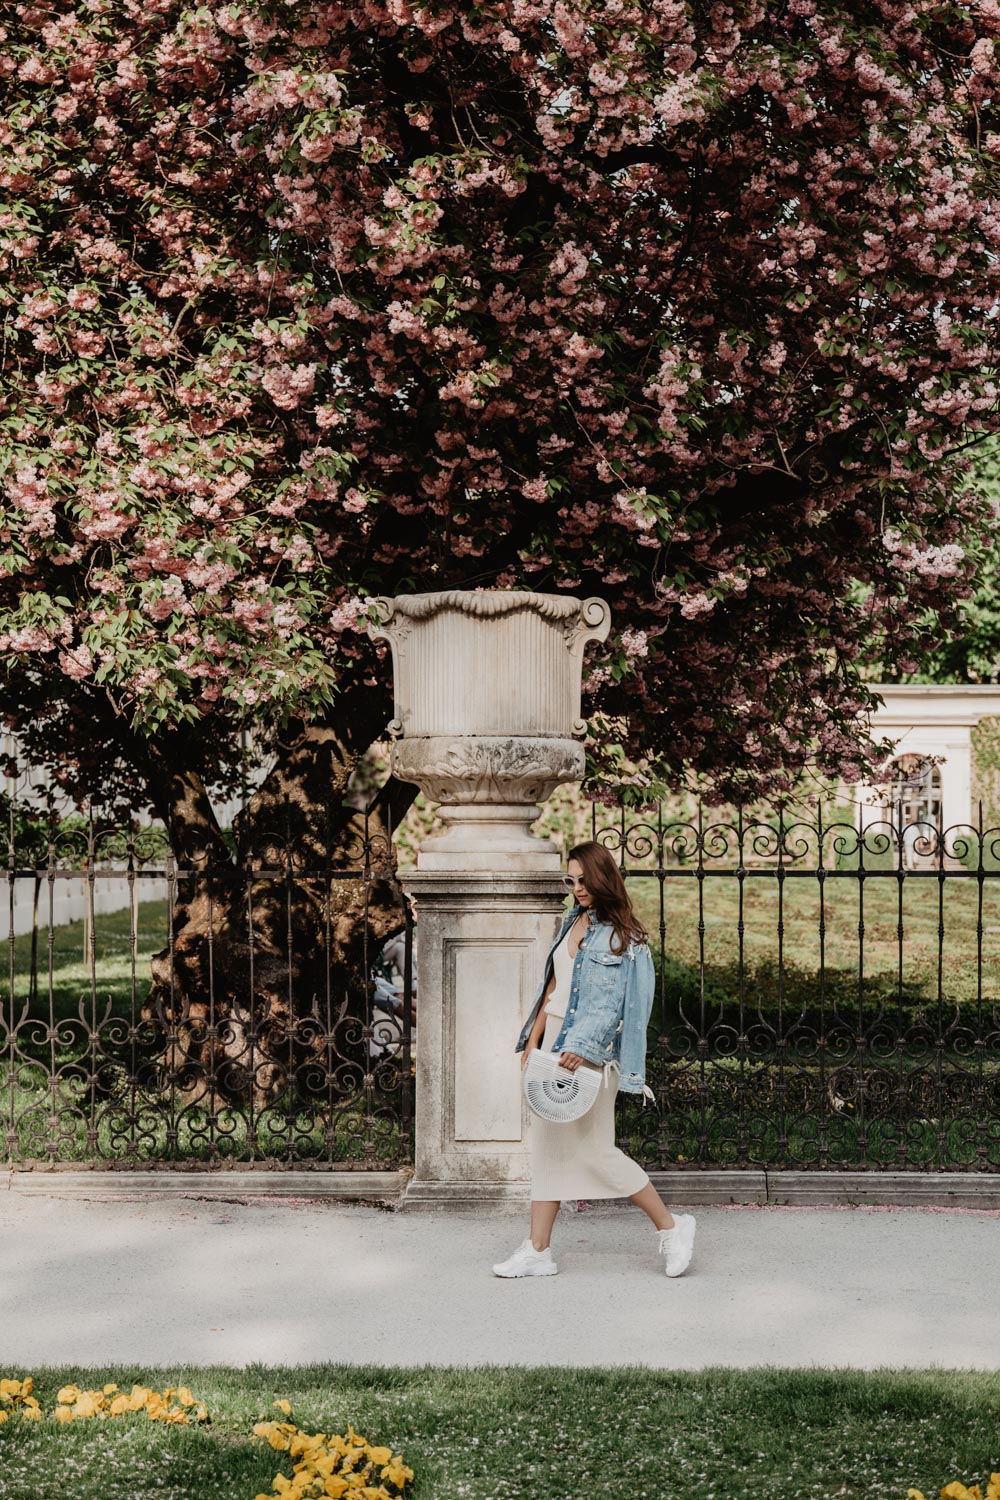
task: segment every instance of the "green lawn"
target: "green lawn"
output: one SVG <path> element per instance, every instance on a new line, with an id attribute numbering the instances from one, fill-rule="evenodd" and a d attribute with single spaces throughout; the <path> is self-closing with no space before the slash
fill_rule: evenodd
<path id="1" fill-rule="evenodd" d="M 81 920 L 52 928 L 51 975 L 51 1013 L 56 1021 L 79 1018 L 81 1010 L 89 1025 L 95 1013 L 100 1020 L 110 1004 L 113 1014 L 130 1014 L 134 973 L 136 1015 L 140 1009 L 150 986 L 149 959 L 167 943 L 168 925 L 167 901 L 143 902 L 137 906 L 134 971 L 131 940 L 132 917 L 128 909 L 96 916 L 93 931 L 94 960 L 92 985 L 88 944 L 90 934 Z M 31 1005 L 31 1015 L 50 1019 L 50 975 L 49 940 L 43 891 L 39 917 L 37 1000 Z M 17 1019 L 30 993 L 31 935 L 26 933 L 14 939 L 14 1014 Z M 4 997 L 4 1015 L 11 1015 L 8 950 L 5 943 L 3 970 L 0 974 L 0 992 Z"/>
<path id="2" fill-rule="evenodd" d="M 946 1003 L 977 999 L 977 921 L 982 923 L 982 981 L 984 998 L 1000 998 L 1000 876 L 984 880 L 980 918 L 976 878 L 949 875 L 940 887 L 936 879 L 911 874 L 904 877 L 901 902 L 896 878 L 879 875 L 865 879 L 861 906 L 857 877 L 831 876 L 824 883 L 823 900 L 825 928 L 824 963 L 826 970 L 851 977 L 856 991 L 860 969 L 870 986 L 885 978 L 895 991 L 899 976 L 899 925 L 903 930 L 903 988 L 936 1003 L 940 950 L 942 995 Z M 659 880 L 637 875 L 628 881 L 630 894 L 657 947 L 663 934 L 664 951 L 680 964 L 696 965 L 703 951 L 706 966 L 713 971 L 733 969 L 739 960 L 739 882 L 730 876 L 709 875 L 702 881 L 672 872 L 663 881 L 662 911 Z M 790 970 L 813 976 L 813 990 L 820 967 L 820 885 L 814 876 L 787 878 L 781 888 L 782 958 Z M 779 884 L 771 875 L 754 872 L 743 881 L 743 963 L 749 974 L 778 965 Z M 863 918 L 863 945 L 858 931 Z"/>
<path id="3" fill-rule="evenodd" d="M 249 1500 L 269 1490 L 277 1472 L 291 1473 L 288 1458 L 250 1441 L 251 1427 L 279 1396 L 291 1400 L 294 1420 L 311 1431 L 344 1432 L 348 1423 L 371 1442 L 393 1447 L 415 1472 L 412 1500 L 728 1500 L 905 1499 L 907 1488 L 918 1487 L 931 1500 L 948 1481 L 984 1482 L 1000 1465 L 1000 1387 L 995 1374 L 948 1369 L 907 1372 L 736 1370 L 721 1367 L 695 1373 L 663 1373 L 640 1369 L 401 1369 L 331 1365 L 299 1368 L 35 1370 L 36 1394 L 49 1412 L 59 1385 L 188 1385 L 210 1408 L 211 1426 L 172 1429 L 137 1417 L 59 1425 L 50 1416 L 32 1425 L 15 1417 L 0 1430 L 0 1495 L 3 1500 L 150 1500 Z M 927 1353 L 947 1364 L 959 1351 L 942 1348 Z"/>
<path id="4" fill-rule="evenodd" d="M 948 877 L 940 894 L 937 880 L 908 875 L 903 882 L 903 991 L 936 1004 L 938 986 L 939 922 L 945 927 L 941 944 L 942 994 L 946 1003 L 977 1000 L 977 919 L 982 922 L 982 986 L 984 999 L 1000 998 L 1000 877 L 984 881 L 981 919 L 975 879 Z M 671 872 L 663 882 L 662 911 L 659 880 L 638 875 L 629 880 L 629 892 L 658 950 L 662 933 L 665 953 L 673 964 L 696 968 L 703 950 L 708 977 L 733 973 L 739 956 L 739 882 L 729 877 L 707 876 L 700 905 L 698 880 Z M 97 917 L 94 936 L 96 958 L 93 987 L 84 945 L 84 923 L 77 922 L 53 929 L 52 1006 L 55 1020 L 79 1018 L 81 1005 L 88 1024 L 95 1013 L 130 1014 L 134 982 L 128 910 Z M 898 989 L 899 896 L 895 879 L 874 876 L 865 883 L 863 969 L 866 987 Z M 760 974 L 776 973 L 778 949 L 778 889 L 776 880 L 755 873 L 743 882 L 743 971 L 756 996 L 773 1003 L 774 993 L 760 994 Z M 782 958 L 790 974 L 809 977 L 812 991 L 818 994 L 820 892 L 815 878 L 785 880 L 782 897 Z M 860 953 L 857 879 L 831 877 L 825 884 L 825 967 L 835 983 L 849 983 L 857 993 Z M 163 901 L 143 903 L 137 908 L 134 986 L 136 1013 L 149 988 L 149 958 L 167 942 L 167 906 Z M 14 946 L 14 1014 L 18 1017 L 29 992 L 30 936 L 17 937 Z M 40 938 L 39 993 L 30 1014 L 49 1019 L 48 935 Z M 12 1012 L 6 979 L 0 980 L 6 1016 Z"/>

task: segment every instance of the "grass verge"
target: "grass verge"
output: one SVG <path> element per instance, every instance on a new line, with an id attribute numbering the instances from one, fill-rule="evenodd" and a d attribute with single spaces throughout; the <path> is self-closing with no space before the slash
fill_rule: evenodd
<path id="1" fill-rule="evenodd" d="M 60 1385 L 186 1385 L 210 1407 L 209 1428 L 169 1428 L 132 1418 L 59 1426 L 51 1416 L 33 1425 L 13 1419 L 0 1429 L 0 1497 L 4 1500 L 131 1500 L 157 1496 L 167 1500 L 249 1500 L 270 1489 L 276 1472 L 292 1472 L 286 1457 L 250 1440 L 250 1430 L 279 1397 L 290 1399 L 295 1420 L 312 1430 L 345 1432 L 348 1423 L 372 1442 L 394 1447 L 414 1470 L 413 1500 L 687 1500 L 753 1500 L 780 1494 L 783 1500 L 824 1500 L 842 1496 L 902 1500 L 912 1485 L 932 1499 L 949 1480 L 983 1483 L 1000 1465 L 1000 1382 L 989 1372 L 932 1369 L 914 1372 L 715 1368 L 691 1373 L 643 1369 L 392 1368 L 329 1365 L 308 1367 L 44 1369 L 3 1371 L 11 1375 L 32 1373 L 44 1411 L 51 1412 Z"/>

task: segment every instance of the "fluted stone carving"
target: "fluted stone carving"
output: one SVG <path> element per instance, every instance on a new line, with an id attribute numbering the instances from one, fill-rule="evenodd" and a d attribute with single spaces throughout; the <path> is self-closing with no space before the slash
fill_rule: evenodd
<path id="1" fill-rule="evenodd" d="M 611 617 L 605 601 L 546 594 L 452 590 L 377 600 L 379 623 L 369 629 L 372 636 L 389 640 L 393 656 L 394 702 L 392 769 L 401 779 L 414 782 L 440 807 L 449 832 L 425 844 L 418 855 L 420 868 L 550 868 L 559 861 L 554 847 L 529 835 L 539 805 L 561 782 L 580 779 L 584 771 L 580 701 L 583 652 L 588 641 L 606 639 Z"/>

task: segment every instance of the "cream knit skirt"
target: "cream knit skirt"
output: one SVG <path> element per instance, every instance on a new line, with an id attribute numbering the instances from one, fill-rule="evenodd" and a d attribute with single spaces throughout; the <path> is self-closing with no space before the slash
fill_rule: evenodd
<path id="1" fill-rule="evenodd" d="M 538 1201 L 629 1197 L 650 1183 L 648 1175 L 641 1166 L 614 1145 L 614 1110 L 618 1087 L 618 1068 L 605 1068 L 606 1086 L 603 1078 L 596 1102 L 582 1117 L 569 1123 L 554 1125 L 529 1111 L 528 1137 L 531 1167 L 531 1198 Z M 561 1025 L 561 1018 L 548 1015 L 542 1048 L 551 1051 Z"/>

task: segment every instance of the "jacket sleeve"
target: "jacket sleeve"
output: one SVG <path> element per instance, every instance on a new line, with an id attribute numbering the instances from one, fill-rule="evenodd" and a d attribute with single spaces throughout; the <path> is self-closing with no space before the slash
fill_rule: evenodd
<path id="1" fill-rule="evenodd" d="M 646 1097 L 652 1097 L 652 1091 L 645 1086 L 646 1036 L 655 990 L 655 970 L 648 944 L 636 945 L 636 960 L 632 966 L 626 991 L 624 1015 L 624 1034 L 622 1039 L 620 1089 L 626 1093 L 642 1093 Z"/>
<path id="2" fill-rule="evenodd" d="M 655 969 L 651 953 L 648 944 L 643 944 L 641 949 L 640 966 L 640 971 L 642 1010 L 642 1034 L 645 1035 L 651 1015 L 656 983 Z"/>
<path id="3" fill-rule="evenodd" d="M 618 1016 L 599 1032 L 581 1022 L 577 1022 L 569 1030 L 564 1038 L 562 1051 L 574 1053 L 588 1061 L 598 1065 L 604 1065 L 611 1059 L 614 1043 L 614 1034 L 618 1026 L 621 1013 L 619 1008 Z"/>

